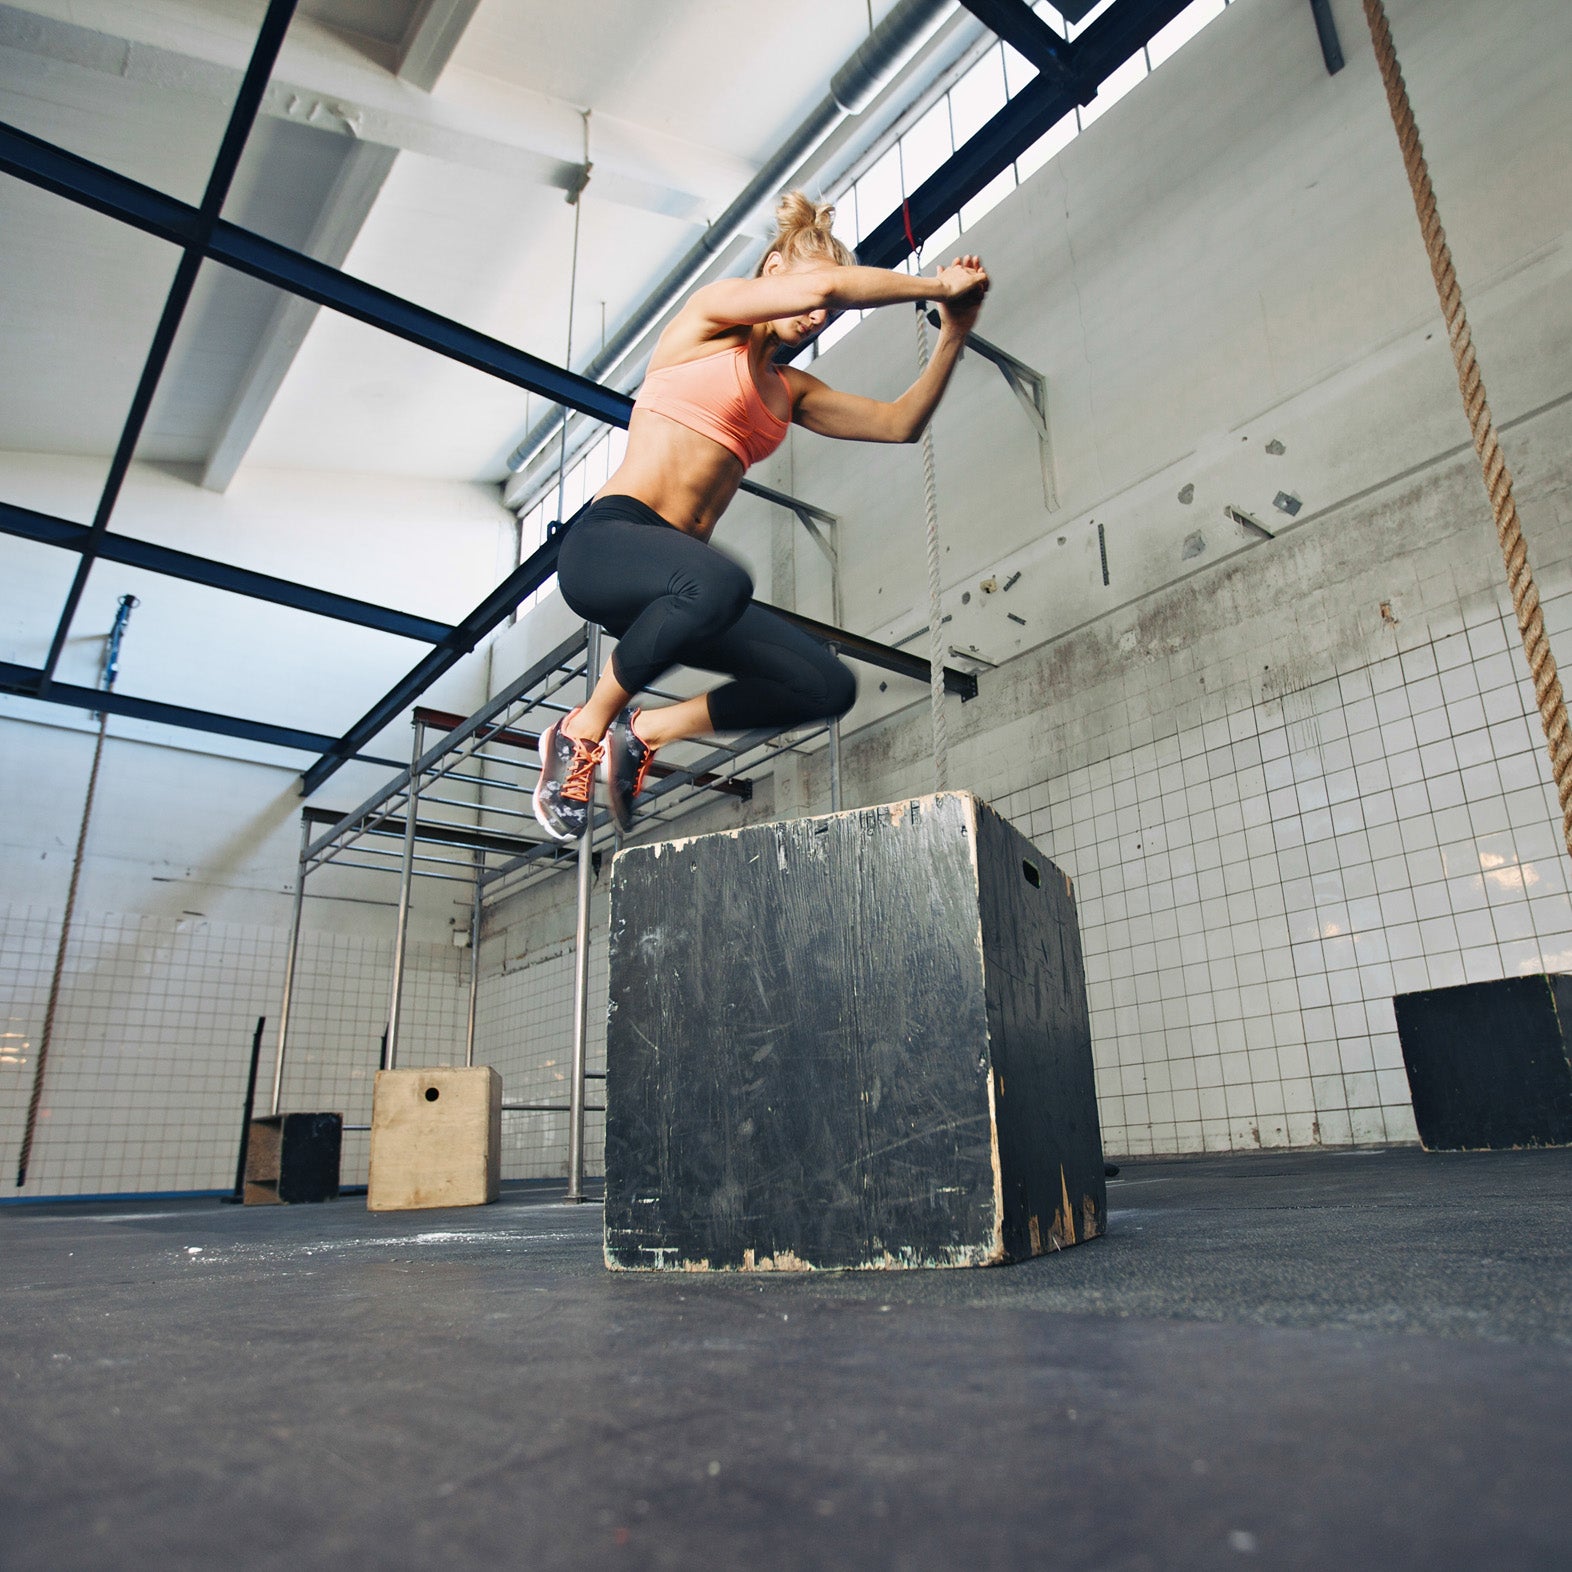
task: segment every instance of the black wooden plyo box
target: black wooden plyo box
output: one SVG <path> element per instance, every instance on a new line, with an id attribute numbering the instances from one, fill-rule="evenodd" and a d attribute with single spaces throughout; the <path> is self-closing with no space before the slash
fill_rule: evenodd
<path id="1" fill-rule="evenodd" d="M 1426 1150 L 1492 1150 L 1572 1144 L 1572 975 L 1538 974 L 1397 995 L 1394 1008 L 1421 1143 Z"/>
<path id="2" fill-rule="evenodd" d="M 313 1203 L 336 1199 L 339 1195 L 343 1115 L 338 1112 L 324 1113 L 291 1113 L 255 1118 L 249 1126 L 243 1198 L 245 1204 Z"/>
<path id="3" fill-rule="evenodd" d="M 711 1270 L 964 1266 L 1004 1262 L 1079 1243 L 1104 1232 L 1106 1195 L 1080 943 L 1069 881 L 1009 824 L 973 795 L 956 793 L 621 850 L 613 865 L 607 1058 L 605 1253 L 609 1268 Z"/>

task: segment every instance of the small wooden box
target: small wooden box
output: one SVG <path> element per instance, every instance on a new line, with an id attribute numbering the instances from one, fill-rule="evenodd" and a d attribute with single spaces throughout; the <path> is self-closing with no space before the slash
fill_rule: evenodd
<path id="1" fill-rule="evenodd" d="M 1104 1232 L 1106 1196 L 1080 944 L 1070 882 L 1008 823 L 969 793 L 949 793 L 878 807 L 622 849 L 612 879 L 607 1077 L 605 1256 L 612 1269 L 748 1270 L 985 1265 L 1062 1249 Z"/>
<path id="2" fill-rule="evenodd" d="M 341 1113 L 290 1113 L 253 1119 L 248 1133 L 243 1199 L 245 1204 L 315 1203 L 337 1198 L 339 1191 L 342 1132 Z"/>
<path id="3" fill-rule="evenodd" d="M 398 1210 L 481 1205 L 497 1200 L 500 1190 L 502 1081 L 495 1069 L 483 1066 L 384 1070 L 375 1075 L 367 1205 L 370 1210 Z"/>

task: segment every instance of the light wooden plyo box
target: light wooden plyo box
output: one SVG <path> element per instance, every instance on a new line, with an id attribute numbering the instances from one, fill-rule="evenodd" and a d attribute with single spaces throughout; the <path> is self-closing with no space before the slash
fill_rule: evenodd
<path id="1" fill-rule="evenodd" d="M 396 1210 L 481 1205 L 498 1199 L 500 1188 L 501 1113 L 502 1081 L 495 1069 L 483 1066 L 386 1070 L 378 1072 L 374 1086 L 367 1206 L 372 1210 Z"/>

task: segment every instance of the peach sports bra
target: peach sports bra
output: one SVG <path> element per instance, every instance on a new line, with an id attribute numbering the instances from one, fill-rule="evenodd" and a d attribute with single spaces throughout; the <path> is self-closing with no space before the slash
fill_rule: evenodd
<path id="1" fill-rule="evenodd" d="M 748 363 L 748 344 L 725 347 L 696 359 L 649 371 L 635 399 L 635 407 L 651 410 L 723 445 L 748 468 L 773 453 L 783 441 L 790 426 L 767 408 L 754 382 Z"/>

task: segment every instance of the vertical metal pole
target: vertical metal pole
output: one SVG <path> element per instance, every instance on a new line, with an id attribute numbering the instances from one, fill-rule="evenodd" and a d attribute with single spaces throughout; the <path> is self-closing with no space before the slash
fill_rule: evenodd
<path id="1" fill-rule="evenodd" d="M 300 856 L 297 868 L 297 879 L 281 1009 L 270 1106 L 270 1113 L 276 1117 L 281 1111 L 281 1093 L 288 1031 L 291 1017 L 292 997 L 302 923 L 304 888 L 307 874 L 306 854 L 310 841 L 310 822 L 302 815 Z"/>
<path id="2" fill-rule="evenodd" d="M 828 760 L 830 779 L 830 812 L 840 812 L 842 807 L 841 748 L 840 717 L 831 722 L 829 731 Z M 830 526 L 832 552 L 830 556 L 832 611 L 834 626 L 844 627 L 841 587 L 838 556 L 838 525 Z"/>
<path id="3" fill-rule="evenodd" d="M 465 1061 L 466 1068 L 474 1065 L 478 991 L 479 960 L 478 955 L 481 927 L 482 874 L 484 867 L 484 853 L 477 849 L 473 854 L 475 868 L 470 933 L 470 968 Z"/>
<path id="4" fill-rule="evenodd" d="M 386 1044 L 386 1067 L 392 1070 L 396 1065 L 398 1032 L 409 914 L 413 881 L 413 867 L 419 794 L 418 763 L 424 750 L 424 724 L 417 719 L 412 726 L 413 735 L 410 776 L 406 805 L 406 818 L 391 993 Z"/>
<path id="5" fill-rule="evenodd" d="M 589 952 L 589 914 L 592 873 L 592 844 L 594 829 L 594 798 L 592 785 L 589 820 L 579 845 L 578 862 L 574 1006 L 570 1095 L 568 1201 L 583 1201 L 585 1093 L 586 1080 Z M 586 698 L 593 690 L 599 674 L 599 629 L 592 624 L 586 627 Z"/>
<path id="6" fill-rule="evenodd" d="M 266 1024 L 266 1017 L 258 1017 L 252 1040 L 247 1087 L 243 1107 L 242 1127 L 237 1162 L 236 1178 L 233 1194 L 226 1199 L 234 1203 L 243 1203 L 246 1167 L 249 1145 L 249 1127 L 252 1120 L 262 1041 Z"/>

